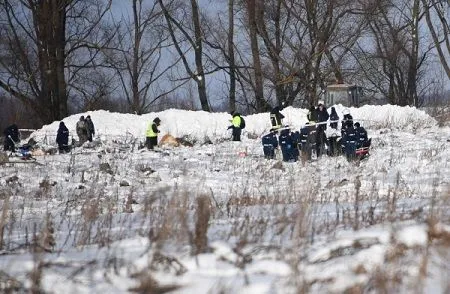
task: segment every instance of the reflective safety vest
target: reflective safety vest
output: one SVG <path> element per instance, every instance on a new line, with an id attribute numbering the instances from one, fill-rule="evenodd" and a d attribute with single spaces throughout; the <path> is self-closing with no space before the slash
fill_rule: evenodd
<path id="1" fill-rule="evenodd" d="M 157 132 L 156 134 L 153 130 L 153 125 L 157 126 L 156 125 L 156 123 L 152 122 L 154 123 L 149 123 L 146 133 L 146 137 L 157 137 Z"/>
<path id="2" fill-rule="evenodd" d="M 281 128 L 281 121 L 279 120 L 277 115 L 275 114 L 270 114 L 270 117 L 272 128 L 275 129 Z"/>
<path id="3" fill-rule="evenodd" d="M 232 121 L 232 125 L 236 128 L 240 128 L 241 123 L 241 119 L 239 115 L 237 115 L 233 117 Z"/>

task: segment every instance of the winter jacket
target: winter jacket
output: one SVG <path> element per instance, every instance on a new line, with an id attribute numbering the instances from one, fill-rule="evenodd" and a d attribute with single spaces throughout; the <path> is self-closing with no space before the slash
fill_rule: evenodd
<path id="1" fill-rule="evenodd" d="M 318 113 L 317 109 L 313 106 L 312 107 L 311 106 L 307 115 L 307 118 L 309 122 L 314 122 L 314 123 L 318 121 Z"/>
<path id="2" fill-rule="evenodd" d="M 146 137 L 152 138 L 153 137 L 157 137 L 157 134 L 160 132 L 157 127 L 158 127 L 156 122 L 151 122 L 153 123 L 149 124 L 146 132 Z"/>
<path id="3" fill-rule="evenodd" d="M 342 121 L 342 125 L 341 130 L 344 130 L 349 127 L 353 127 L 353 116 L 352 118 L 351 114 L 345 114 Z"/>
<path id="4" fill-rule="evenodd" d="M 18 128 L 16 124 L 12 124 L 5 129 L 3 133 L 5 137 L 5 141 L 10 140 L 8 137 L 10 136 L 11 138 L 14 142 L 18 142 L 20 139 L 19 132 Z"/>
<path id="5" fill-rule="evenodd" d="M 273 128 L 280 128 L 282 125 L 282 119 L 284 119 L 284 115 L 280 112 L 284 108 L 277 106 L 273 108 L 270 113 L 271 124 Z"/>
<path id="6" fill-rule="evenodd" d="M 337 122 L 339 119 L 339 117 L 334 107 L 331 108 L 331 113 L 329 118 L 331 122 L 330 123 L 330 127 L 336 129 L 337 129 L 338 122 Z"/>
<path id="7" fill-rule="evenodd" d="M 88 130 L 91 135 L 94 136 L 95 134 L 95 130 L 94 125 L 91 119 L 90 118 L 86 118 L 85 122 Z"/>
<path id="8" fill-rule="evenodd" d="M 294 146 L 299 146 L 297 145 L 301 143 L 301 135 L 299 131 L 298 131 L 291 133 L 291 136 Z"/>
<path id="9" fill-rule="evenodd" d="M 233 116 L 233 118 L 231 122 L 233 127 L 236 128 L 240 128 L 241 126 L 241 118 L 239 113 L 234 113 Z"/>
<path id="10" fill-rule="evenodd" d="M 364 142 L 367 142 L 368 140 L 367 132 L 364 127 L 360 126 L 355 128 L 355 132 L 357 144 L 358 147 L 362 146 Z"/>
<path id="11" fill-rule="evenodd" d="M 316 111 L 317 111 L 317 116 L 318 122 L 325 122 L 329 119 L 329 115 L 326 108 L 323 106 L 321 111 L 319 107 Z"/>
<path id="12" fill-rule="evenodd" d="M 78 136 L 82 135 L 83 136 L 87 136 L 88 134 L 88 129 L 86 123 L 87 122 L 83 119 L 82 121 L 81 119 L 77 122 L 76 127 L 76 131 Z"/>
<path id="13" fill-rule="evenodd" d="M 347 157 L 353 157 L 355 156 L 356 146 L 356 138 L 357 140 L 356 132 L 352 125 L 346 128 L 344 137 L 342 138 L 344 146 L 344 151 Z"/>
<path id="14" fill-rule="evenodd" d="M 64 122 L 60 122 L 59 128 L 57 132 L 56 143 L 60 146 L 68 145 L 69 133 L 69 131 L 65 125 Z"/>
<path id="15" fill-rule="evenodd" d="M 278 146 L 278 142 L 277 137 L 275 133 L 270 133 L 268 134 L 263 136 L 262 139 L 262 145 L 265 146 L 272 146 L 273 148 L 277 148 Z"/>
<path id="16" fill-rule="evenodd" d="M 309 128 L 306 126 L 305 126 L 300 129 L 300 137 L 299 139 L 301 144 L 306 144 L 308 135 L 309 133 Z"/>
<path id="17" fill-rule="evenodd" d="M 294 147 L 294 142 L 290 133 L 290 129 L 286 129 L 281 131 L 279 137 L 279 145 L 280 145 L 283 157 L 283 161 L 297 161 L 298 157 L 298 150 L 295 145 Z"/>

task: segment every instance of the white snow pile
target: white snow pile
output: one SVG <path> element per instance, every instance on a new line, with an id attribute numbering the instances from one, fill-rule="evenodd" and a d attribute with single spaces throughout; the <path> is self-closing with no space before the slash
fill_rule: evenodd
<path id="1" fill-rule="evenodd" d="M 177 138 L 185 137 L 200 144 L 207 141 L 218 142 L 230 139 L 230 131 L 226 129 L 230 124 L 231 116 L 227 113 L 211 113 L 200 111 L 190 111 L 170 109 L 157 113 L 150 113 L 142 115 L 115 113 L 99 110 L 73 115 L 63 119 L 72 136 L 77 139 L 75 126 L 81 115 L 90 115 L 94 123 L 97 136 L 114 137 L 131 136 L 135 138 L 145 139 L 145 132 L 149 123 L 157 116 L 161 119 L 160 135 L 169 134 Z M 342 120 L 344 110 L 350 111 L 355 121 L 359 121 L 365 128 L 376 129 L 385 128 L 409 131 L 429 128 L 437 124 L 435 120 L 424 112 L 413 107 L 402 107 L 390 105 L 378 106 L 367 105 L 360 108 L 346 108 L 341 105 L 335 105 L 336 111 Z M 270 128 L 269 113 L 261 113 L 253 115 L 245 116 L 246 126 L 244 133 L 252 134 L 258 136 L 265 134 Z M 285 116 L 283 123 L 298 131 L 307 121 L 306 117 L 308 110 L 289 107 L 281 111 Z M 38 142 L 42 142 L 45 138 L 52 144 L 60 123 L 56 121 L 35 132 L 31 136 Z"/>

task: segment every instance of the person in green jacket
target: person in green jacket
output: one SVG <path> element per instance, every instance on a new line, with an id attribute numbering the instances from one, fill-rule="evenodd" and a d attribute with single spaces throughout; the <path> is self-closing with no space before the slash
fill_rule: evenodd
<path id="1" fill-rule="evenodd" d="M 159 132 L 158 127 L 160 124 L 161 121 L 157 116 L 153 121 L 152 123 L 149 123 L 146 133 L 146 140 L 145 144 L 149 150 L 152 150 L 158 143 L 158 138 L 157 140 L 158 134 Z"/>
<path id="2" fill-rule="evenodd" d="M 233 117 L 231 121 L 232 125 L 228 127 L 228 129 L 232 129 L 232 141 L 240 141 L 241 131 L 241 117 L 239 113 L 233 111 L 230 113 Z"/>

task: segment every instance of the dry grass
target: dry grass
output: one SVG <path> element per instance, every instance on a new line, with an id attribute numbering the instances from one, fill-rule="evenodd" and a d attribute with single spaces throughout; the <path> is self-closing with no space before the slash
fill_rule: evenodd
<path id="1" fill-rule="evenodd" d="M 195 225 L 194 240 L 195 254 L 204 253 L 208 251 L 208 239 L 207 234 L 208 232 L 209 222 L 211 214 L 211 205 L 210 198 L 203 195 L 197 198 L 197 203 L 196 220 Z"/>
<path id="2" fill-rule="evenodd" d="M 1 293 L 10 294 L 16 293 L 25 292 L 23 283 L 19 281 L 19 280 L 3 271 L 0 271 L 0 291 Z"/>
<path id="3" fill-rule="evenodd" d="M 420 271 L 422 279 L 418 279 L 418 284 L 423 284 L 430 264 L 429 254 L 437 247 L 449 249 L 450 243 L 450 233 L 441 225 L 448 222 L 448 214 L 438 208 L 442 202 L 436 202 L 432 211 L 419 207 L 412 211 L 399 210 L 398 199 L 408 197 L 408 192 L 399 172 L 395 185 L 383 196 L 374 178 L 370 192 L 363 189 L 364 179 L 357 176 L 323 187 L 319 179 L 313 178 L 301 183 L 309 189 L 297 189 L 295 183 L 300 180 L 294 174 L 286 181 L 289 188 L 275 189 L 275 197 L 264 190 L 277 184 L 270 172 L 263 176 L 259 190 L 248 190 L 249 181 L 238 179 L 229 198 L 215 199 L 214 195 L 191 190 L 182 186 L 155 189 L 139 199 L 139 206 L 135 206 L 134 197 L 139 197 L 132 186 L 126 193 L 112 192 L 104 188 L 117 180 L 121 158 L 112 161 L 105 172 L 82 171 L 73 164 L 68 169 L 72 175 L 80 180 L 83 188 L 70 190 L 67 195 L 59 196 L 64 201 L 65 209 L 37 216 L 31 240 L 36 252 L 55 252 L 55 247 L 66 248 L 70 242 L 56 244 L 58 234 L 66 234 L 75 246 L 95 245 L 106 248 L 114 241 L 136 236 L 137 232 L 148 237 L 150 242 L 149 255 L 152 256 L 148 269 L 132 276 L 139 284 L 129 290 L 138 293 L 163 293 L 178 289 L 177 285 L 162 285 L 156 281 L 151 271 L 166 272 L 176 275 L 183 275 L 187 270 L 177 258 L 166 253 L 165 249 L 189 247 L 190 252 L 195 255 L 210 252 L 208 235 L 212 227 L 221 234 L 213 237 L 229 241 L 238 258 L 232 264 L 241 269 L 247 283 L 252 283 L 246 272 L 247 266 L 254 261 L 258 252 L 248 248 L 267 247 L 267 257 L 276 253 L 277 259 L 287 262 L 291 267 L 293 273 L 289 283 L 295 287 L 298 293 L 309 293 L 314 286 L 327 281 L 307 281 L 301 266 L 307 263 L 306 254 L 316 243 L 316 239 L 327 238 L 331 239 L 340 228 L 358 230 L 379 224 L 393 224 L 401 220 L 422 221 L 428 219 L 430 248 L 420 252 Z M 373 272 L 363 265 L 355 268 L 355 274 L 371 276 L 368 285 L 355 285 L 347 289 L 347 293 L 361 293 L 367 290 L 388 293 L 401 289 L 405 282 L 399 269 L 403 266 L 402 261 L 412 250 L 392 241 L 391 248 L 385 257 L 385 266 Z M 0 250 L 12 239 L 8 235 L 14 230 L 24 230 L 26 238 L 25 244 L 29 243 L 28 239 L 30 223 L 21 223 L 22 206 L 11 207 L 11 201 L 26 190 L 20 186 L 19 178 L 11 176 L 7 182 L 18 191 L 5 190 L 0 196 L 2 203 L 0 223 Z M 40 193 L 33 203 L 45 203 L 55 199 L 55 186 L 50 178 L 44 178 L 37 189 Z M 360 251 L 374 244 L 355 242 L 348 248 L 339 248 L 331 252 L 331 258 L 337 258 Z M 38 262 L 30 277 L 35 289 L 40 290 L 43 276 L 42 266 Z M 128 161 L 127 166 L 147 176 L 153 176 L 154 170 L 147 164 L 137 165 Z M 347 206 L 340 202 L 339 187 L 353 185 L 345 199 L 353 199 Z M 21 287 L 10 278 L 2 285 L 0 272 L 0 290 Z M 328 216 L 320 210 L 322 204 L 334 206 L 335 211 Z M 232 224 L 223 229 L 217 226 L 217 220 Z M 127 266 L 126 262 L 113 265 L 119 269 Z M 230 169 L 238 168 L 237 163 L 232 163 Z M 95 183 L 106 182 L 105 187 Z M 31 202 L 22 205 L 31 207 Z M 441 199 L 438 194 L 434 199 Z"/>
<path id="4" fill-rule="evenodd" d="M 150 273 L 146 272 L 142 272 L 137 274 L 132 275 L 131 277 L 138 279 L 139 283 L 136 287 L 133 287 L 128 290 L 132 292 L 144 294 L 161 294 L 171 292 L 181 287 L 177 285 L 161 285 Z"/>
<path id="5" fill-rule="evenodd" d="M 437 120 L 439 127 L 448 126 L 450 123 L 450 108 L 448 104 L 446 105 L 442 105 L 437 103 L 431 107 L 428 112 L 431 116 Z"/>
<path id="6" fill-rule="evenodd" d="M 9 193 L 5 193 L 5 191 L 0 191 L 2 195 L 3 204 L 0 217 L 0 250 L 3 250 L 4 246 L 4 241 L 5 227 L 8 221 L 8 213 L 10 208 L 9 205 L 11 194 Z"/>

